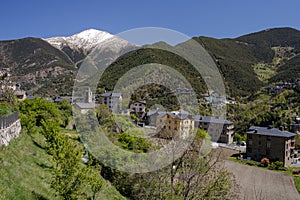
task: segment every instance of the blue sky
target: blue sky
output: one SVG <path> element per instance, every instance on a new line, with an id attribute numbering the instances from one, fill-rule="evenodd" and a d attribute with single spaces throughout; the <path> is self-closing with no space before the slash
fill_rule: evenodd
<path id="1" fill-rule="evenodd" d="M 172 29 L 183 33 L 189 36 L 207 36 L 219 38 L 234 37 L 261 30 L 274 27 L 292 27 L 300 30 L 300 1 L 296 0 L 254 0 L 250 1 L 242 0 L 188 0 L 184 1 L 170 0 L 121 0 L 117 1 L 113 0 L 108 1 L 96 0 L 9 0 L 0 2 L 0 40 L 20 38 L 31 36 L 38 37 L 67 36 L 89 28 L 93 28 L 107 31 L 114 34 L 134 28 L 143 27 L 162 27 Z"/>

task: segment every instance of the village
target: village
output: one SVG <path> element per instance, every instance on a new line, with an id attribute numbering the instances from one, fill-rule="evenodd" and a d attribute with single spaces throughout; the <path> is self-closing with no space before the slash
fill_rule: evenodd
<path id="1" fill-rule="evenodd" d="M 246 141 L 234 141 L 234 122 L 215 116 L 207 116 L 193 115 L 188 112 L 183 110 L 172 111 L 158 110 L 160 109 L 150 110 L 147 106 L 147 100 L 131 101 L 127 108 L 121 108 L 122 98 L 122 93 L 106 92 L 101 94 L 93 95 L 89 87 L 87 89 L 84 96 L 77 97 L 67 96 L 62 96 L 51 98 L 42 97 L 48 101 L 56 103 L 66 100 L 72 104 L 77 108 L 79 108 L 82 113 L 86 113 L 90 110 L 95 108 L 95 106 L 102 104 L 106 105 L 111 112 L 117 114 L 129 115 L 134 116 L 136 125 L 143 127 L 150 127 L 157 130 L 156 136 L 160 138 L 171 139 L 178 137 L 185 138 L 197 128 L 207 131 L 211 138 L 212 142 L 218 145 L 229 148 L 239 150 L 243 159 L 254 160 L 260 162 L 263 158 L 267 158 L 272 162 L 279 161 L 283 163 L 283 166 L 297 166 L 299 154 L 295 146 L 296 142 L 296 135 L 300 133 L 300 117 L 295 117 L 295 123 L 291 124 L 293 132 L 285 131 L 283 127 L 275 128 L 271 126 L 267 127 L 250 126 L 246 134 Z M 20 85 L 10 81 L 10 70 L 4 69 L 0 72 L 2 89 L 0 90 L 10 89 L 15 97 L 20 101 L 27 99 L 34 99 L 35 95 L 27 95 L 26 91 L 20 89 Z M 205 103 L 215 107 L 220 106 L 226 106 L 226 104 L 236 104 L 237 102 L 233 99 L 226 100 L 226 97 L 220 97 L 215 93 L 209 94 L 203 94 Z M 263 92 L 276 92 L 296 86 L 299 80 L 277 84 L 272 87 L 268 87 L 264 88 Z M 177 88 L 175 92 L 183 95 L 193 93 L 189 89 L 181 88 Z M 7 144 L 7 142 L 2 142 L 2 144 Z M 3 136 L 4 131 L 1 138 L 6 138 Z"/>
<path id="2" fill-rule="evenodd" d="M 129 115 L 134 116 L 134 121 L 138 126 L 154 128 L 157 130 L 156 137 L 167 139 L 172 139 L 178 137 L 185 138 L 197 128 L 204 130 L 209 134 L 214 145 L 216 145 L 232 149 L 239 150 L 243 159 L 252 160 L 260 162 L 264 158 L 268 158 L 272 162 L 281 161 L 284 167 L 291 166 L 297 166 L 299 154 L 295 146 L 296 142 L 296 136 L 299 132 L 300 118 L 296 117 L 292 132 L 285 131 L 283 127 L 276 128 L 271 126 L 265 127 L 251 126 L 246 133 L 247 137 L 246 141 L 238 142 L 234 141 L 234 122 L 215 116 L 207 116 L 193 115 L 183 110 L 174 111 L 152 110 L 147 111 L 147 100 L 134 101 L 130 102 L 128 109 L 122 110 L 119 108 L 122 101 L 122 97 L 121 93 L 106 92 L 101 94 L 98 103 L 106 105 L 111 112 L 117 114 Z M 78 102 L 74 105 L 79 108 L 83 114 L 96 107 L 92 93 L 89 88 L 86 91 L 86 95 L 85 102 Z"/>

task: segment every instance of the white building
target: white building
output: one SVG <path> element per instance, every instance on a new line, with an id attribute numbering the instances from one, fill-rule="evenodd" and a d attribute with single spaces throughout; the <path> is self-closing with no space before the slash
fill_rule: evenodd
<path id="1" fill-rule="evenodd" d="M 120 104 L 122 100 L 122 98 L 121 93 L 115 93 L 107 92 L 105 93 L 104 93 L 100 95 L 101 99 L 101 103 L 106 105 L 109 109 L 111 112 L 118 113 L 120 112 Z"/>
<path id="2" fill-rule="evenodd" d="M 94 109 L 95 107 L 95 102 L 93 100 L 93 96 L 91 91 L 90 88 L 87 88 L 84 102 L 77 102 L 76 101 L 75 106 L 81 110 L 79 111 L 83 114 L 85 114 L 89 111 Z"/>

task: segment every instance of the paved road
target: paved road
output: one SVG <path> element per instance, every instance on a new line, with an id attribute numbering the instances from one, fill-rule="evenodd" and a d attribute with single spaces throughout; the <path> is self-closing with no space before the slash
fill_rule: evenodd
<path id="1" fill-rule="evenodd" d="M 230 149 L 239 151 L 244 152 L 246 151 L 246 146 L 243 146 L 231 144 L 224 144 L 220 143 L 218 144 L 220 147 L 229 148 Z"/>
<path id="2" fill-rule="evenodd" d="M 291 176 L 281 173 L 245 165 L 231 161 L 227 160 L 226 159 L 225 164 L 226 168 L 234 174 L 236 178 L 237 182 L 240 186 L 240 195 L 239 199 L 246 200 L 300 200 L 300 196 L 297 191 L 294 185 L 293 179 Z"/>

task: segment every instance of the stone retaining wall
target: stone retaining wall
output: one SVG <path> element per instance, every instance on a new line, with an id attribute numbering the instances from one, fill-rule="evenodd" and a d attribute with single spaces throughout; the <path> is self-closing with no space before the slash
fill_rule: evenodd
<path id="1" fill-rule="evenodd" d="M 15 112 L 10 115 L 6 117 L 0 117 L 0 146 L 4 145 L 7 146 L 11 140 L 19 136 L 21 130 L 21 126 L 18 114 L 18 112 Z"/>

